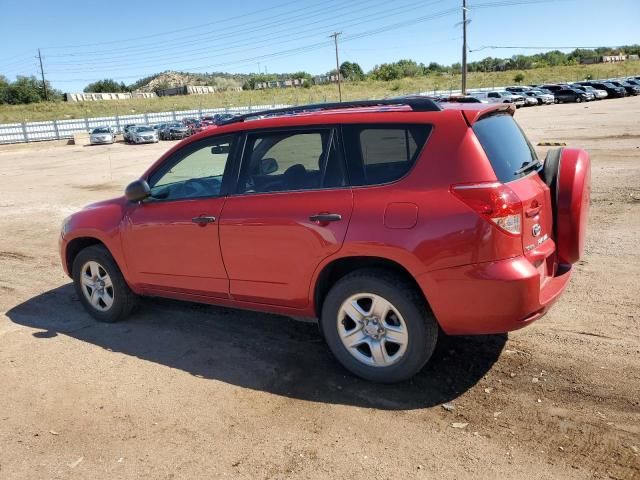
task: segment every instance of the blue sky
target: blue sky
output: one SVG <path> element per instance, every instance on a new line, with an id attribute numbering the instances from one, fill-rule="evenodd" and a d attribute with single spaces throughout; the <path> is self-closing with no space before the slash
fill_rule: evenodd
<path id="1" fill-rule="evenodd" d="M 315 74 L 325 72 L 335 67 L 333 44 L 327 35 L 341 30 L 340 60 L 357 61 L 366 71 L 380 63 L 406 58 L 426 63 L 433 61 L 448 64 L 461 60 L 461 0 L 295 0 L 224 2 L 180 2 L 175 0 L 86 2 L 58 1 L 2 2 L 0 20 L 0 73 L 12 79 L 17 75 L 37 74 L 36 48 L 42 48 L 46 77 L 57 88 L 66 91 L 80 91 L 90 81 L 105 78 L 131 83 L 141 77 L 165 70 L 249 72 L 290 72 L 305 70 Z M 637 23 L 640 18 L 640 0 L 618 0 L 610 4 L 593 0 L 562 0 L 542 2 L 538 0 L 468 0 L 469 16 L 468 43 L 471 50 L 490 45 L 545 47 L 568 46 L 613 46 L 640 42 Z M 503 57 L 548 49 L 535 50 L 511 49 L 486 49 L 469 53 L 470 62 L 488 56 Z"/>

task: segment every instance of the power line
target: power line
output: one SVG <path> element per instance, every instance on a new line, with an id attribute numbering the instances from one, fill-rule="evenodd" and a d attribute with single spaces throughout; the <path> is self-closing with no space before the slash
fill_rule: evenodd
<path id="1" fill-rule="evenodd" d="M 474 49 L 470 49 L 469 52 L 475 52 L 484 50 L 489 49 L 520 49 L 527 50 L 532 49 L 538 50 L 571 49 L 592 49 L 590 50 L 601 48 L 620 48 L 617 46 L 613 47 L 593 46 L 500 46 L 490 45 L 488 46 L 484 46 Z"/>
<path id="2" fill-rule="evenodd" d="M 241 44 L 236 44 L 237 48 L 227 48 L 223 46 L 216 47 L 216 55 L 207 54 L 194 58 L 193 53 L 202 49 L 191 50 L 176 57 L 168 56 L 162 56 L 161 59 L 165 62 L 140 63 L 136 63 L 136 67 L 152 66 L 156 68 L 162 68 L 162 65 L 170 65 L 180 61 L 185 58 L 189 60 L 218 58 L 234 54 L 245 51 L 241 46 L 255 47 L 258 42 L 270 42 L 270 46 L 284 43 L 289 44 L 298 39 L 304 39 L 309 38 L 308 34 L 317 32 L 318 28 L 316 27 L 292 33 L 290 28 L 282 30 L 280 35 L 261 37 L 247 41 Z M 368 15 L 358 16 L 356 20 L 347 23 L 341 22 L 334 22 L 322 28 L 341 26 L 352 28 L 360 25 L 369 23 L 367 19 L 384 15 L 388 17 L 400 14 L 405 13 L 407 9 L 403 9 L 395 12 L 392 10 L 375 11 Z M 96 69 L 103 70 L 106 65 L 116 64 L 110 68 L 111 71 L 116 70 L 128 69 L 129 67 L 117 61 L 106 62 L 100 61 L 95 68 L 87 68 L 86 64 L 65 64 L 65 73 L 83 72 L 92 71 Z M 85 67 L 74 71 L 66 66 L 84 66 Z M 326 19 L 308 24 L 310 25 L 326 22 Z M 52 63 L 53 67 L 64 65 L 60 63 Z M 274 42 L 274 41 L 282 38 L 282 41 Z M 203 49 L 209 51 L 209 46 Z M 387 3 L 385 0 L 380 3 Z M 220 52 L 228 52 L 223 54 Z"/>
<path id="3" fill-rule="evenodd" d="M 156 37 L 179 32 L 192 30 L 217 24 L 220 21 L 214 21 L 170 31 L 168 31 L 142 36 L 103 42 L 85 44 L 75 45 L 49 46 L 48 49 L 69 49 L 105 45 L 119 43 L 124 43 Z M 258 10 L 255 10 L 249 14 L 244 14 L 226 18 L 225 21 L 241 18 L 245 18 L 249 15 L 254 15 L 287 6 L 298 2 L 298 0 L 294 0 L 270 7 Z"/>
<path id="4" fill-rule="evenodd" d="M 214 41 L 218 39 L 226 39 L 236 36 L 246 36 L 248 28 L 254 32 L 284 25 L 291 26 L 291 21 L 299 19 L 306 19 L 328 14 L 336 9 L 348 8 L 354 4 L 363 3 L 363 0 L 359 0 L 346 5 L 338 6 L 328 10 L 326 4 L 319 8 L 315 5 L 291 10 L 284 14 L 233 24 L 232 22 L 225 21 L 224 25 L 213 30 L 180 36 L 176 38 L 135 46 L 129 45 L 125 47 L 70 53 L 52 54 L 48 56 L 57 57 L 67 57 L 105 55 L 110 56 L 114 52 L 124 52 L 117 56 L 129 55 L 134 52 L 156 51 L 164 45 L 169 44 L 169 48 L 175 48 L 186 45 L 191 45 L 195 42 L 201 42 L 205 40 Z M 326 3 L 336 3 L 341 4 L 341 0 L 330 0 Z M 298 12 L 303 12 L 292 16 L 290 15 Z M 231 34 L 221 32 L 231 31 Z M 257 27 L 252 25 L 258 23 Z"/>
<path id="5" fill-rule="evenodd" d="M 222 63 L 209 65 L 205 65 L 186 67 L 190 70 L 195 71 L 232 65 L 255 65 L 256 61 L 272 58 L 283 57 L 314 50 L 321 48 L 326 48 L 327 42 L 322 41 L 316 43 L 272 53 L 239 60 L 240 61 Z M 454 13 L 458 9 L 450 9 L 405 21 L 399 22 L 374 29 L 343 37 L 343 42 L 364 38 L 387 31 L 445 16 Z M 57 82 L 88 82 L 96 80 L 97 78 L 89 79 L 70 79 L 50 80 Z M 140 74 L 136 75 L 117 77 L 121 79 L 141 78 Z"/>
<path id="6" fill-rule="evenodd" d="M 248 58 L 244 58 L 231 62 L 223 62 L 214 64 L 184 67 L 181 68 L 196 71 L 216 67 L 251 64 L 255 65 L 256 61 L 289 56 L 326 47 L 326 42 L 318 42 L 298 47 L 284 50 L 267 54 L 259 55 Z M 346 42 L 368 37 L 379 33 L 449 15 L 459 11 L 459 8 L 451 8 L 419 17 L 414 17 L 409 20 L 402 21 L 342 37 L 342 41 Z M 514 0 L 510 1 L 483 3 L 473 5 L 467 8 L 485 8 L 489 6 L 501 6 L 537 3 L 544 3 L 549 0 Z M 83 81 L 93 81 L 95 78 L 88 80 L 79 79 L 67 80 L 55 80 L 60 81 L 78 82 Z M 120 78 L 140 78 L 141 74 L 119 77 Z M 314 23 L 321 23 L 325 20 L 321 20 Z M 86 68 L 81 71 L 88 71 Z M 65 69 L 65 73 L 70 72 Z M 408 7 L 405 4 L 403 8 Z M 369 23 L 361 21 L 360 23 Z"/>
<path id="7" fill-rule="evenodd" d="M 315 25 L 319 27 L 293 32 L 296 28 L 288 21 L 267 24 L 252 29 L 251 34 L 241 31 L 231 35 L 225 35 L 213 38 L 201 38 L 199 44 L 206 40 L 216 42 L 215 52 L 226 51 L 231 47 L 254 46 L 257 40 L 265 41 L 282 38 L 292 40 L 292 34 L 297 34 L 318 32 L 318 28 L 330 28 L 342 25 L 346 18 L 364 11 L 372 12 L 372 3 L 366 0 L 361 0 L 332 10 L 327 18 L 321 18 L 312 22 L 305 22 L 301 27 L 307 27 Z M 141 51 L 132 49 L 124 53 L 120 54 L 103 56 L 80 63 L 65 63 L 59 62 L 55 65 L 84 65 L 88 63 L 100 65 L 120 62 L 121 58 L 130 59 Z M 211 52 L 211 47 L 207 45 L 199 48 L 192 48 L 187 51 L 176 44 L 172 49 L 179 48 L 180 52 L 177 56 L 167 55 L 165 50 L 157 55 L 145 56 L 145 59 L 159 58 L 163 59 L 172 58 L 181 58 L 187 55 L 193 60 L 193 53 L 200 52 Z M 368 18 L 372 18 L 395 10 L 397 15 L 425 2 L 415 1 L 409 4 L 380 11 L 374 11 L 368 15 L 358 15 L 355 20 L 360 20 L 355 24 L 368 23 L 361 20 Z M 327 16 L 328 12 L 324 10 L 313 15 L 305 15 L 305 19 L 319 16 Z M 376 1 L 375 7 L 388 5 L 387 0 Z M 351 10 L 340 14 L 340 20 L 336 21 L 337 12 L 346 8 Z M 260 34 L 256 35 L 256 31 L 267 29 L 266 35 Z M 352 9 L 355 4 L 366 4 L 362 8 Z M 228 42 L 235 37 L 239 37 L 238 41 Z M 150 51 L 159 52 L 157 46 Z M 277 27 L 281 25 L 282 29 L 274 29 L 274 25 Z M 193 41 L 188 43 L 193 46 Z"/>

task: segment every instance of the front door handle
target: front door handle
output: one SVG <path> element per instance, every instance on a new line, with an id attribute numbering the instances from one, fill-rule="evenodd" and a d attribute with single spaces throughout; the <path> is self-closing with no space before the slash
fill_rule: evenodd
<path id="1" fill-rule="evenodd" d="M 201 225 L 209 223 L 213 223 L 216 221 L 216 217 L 212 216 L 198 216 L 200 217 L 195 217 L 190 220 L 194 223 L 201 224 Z"/>
<path id="2" fill-rule="evenodd" d="M 309 218 L 310 221 L 319 223 L 320 224 L 338 221 L 342 219 L 340 214 L 326 213 L 319 213 L 321 214 L 311 215 Z"/>

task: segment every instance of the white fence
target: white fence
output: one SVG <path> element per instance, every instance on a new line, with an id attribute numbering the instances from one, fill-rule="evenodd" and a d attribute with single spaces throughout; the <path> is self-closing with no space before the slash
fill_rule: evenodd
<path id="1" fill-rule="evenodd" d="M 126 124 L 150 124 L 182 120 L 184 118 L 199 118 L 203 115 L 212 115 L 218 113 L 242 114 L 277 108 L 283 108 L 289 105 L 261 105 L 254 106 L 177 111 L 106 117 L 60 120 L 7 124 L 0 124 L 0 144 L 32 142 L 72 138 L 73 134 L 85 132 L 89 132 L 96 127 L 112 126 L 120 133 Z"/>

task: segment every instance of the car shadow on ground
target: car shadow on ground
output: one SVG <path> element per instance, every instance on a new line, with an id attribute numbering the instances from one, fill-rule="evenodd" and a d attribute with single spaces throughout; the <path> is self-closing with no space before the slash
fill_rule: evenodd
<path id="1" fill-rule="evenodd" d="M 498 359 L 507 339 L 506 335 L 467 337 L 443 337 L 429 364 L 411 381 L 393 385 L 373 384 L 352 376 L 337 363 L 324 343 L 315 324 L 298 322 L 285 317 L 161 299 L 144 299 L 140 308 L 126 321 L 114 324 L 102 324 L 94 321 L 83 309 L 70 283 L 32 298 L 8 311 L 7 316 L 17 324 L 38 329 L 33 335 L 44 341 L 62 334 L 117 352 L 185 371 L 201 378 L 218 380 L 239 386 L 303 400 L 394 410 L 422 408 L 436 405 L 455 399 L 478 382 Z"/>

